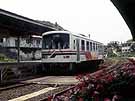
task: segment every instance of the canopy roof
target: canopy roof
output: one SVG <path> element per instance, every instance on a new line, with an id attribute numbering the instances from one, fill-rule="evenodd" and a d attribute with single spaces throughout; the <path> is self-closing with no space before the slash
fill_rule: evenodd
<path id="1" fill-rule="evenodd" d="M 40 35 L 45 32 L 49 31 L 58 30 L 56 29 L 55 28 L 41 23 L 35 20 L 30 19 L 16 14 L 0 9 L 0 36 L 4 35 L 13 36 L 17 36 L 32 35 Z"/>
<path id="2" fill-rule="evenodd" d="M 128 26 L 132 34 L 134 41 L 135 39 L 135 12 L 134 14 L 135 6 L 135 0 L 111 0 L 112 2 L 118 10 L 124 19 Z"/>

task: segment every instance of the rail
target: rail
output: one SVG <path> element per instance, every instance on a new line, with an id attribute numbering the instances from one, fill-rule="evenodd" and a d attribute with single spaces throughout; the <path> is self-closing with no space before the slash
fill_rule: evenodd
<path id="1" fill-rule="evenodd" d="M 71 87 L 70 87 L 61 91 L 58 92 L 52 95 L 53 96 L 46 97 L 43 99 L 39 101 L 49 101 L 51 98 L 53 100 L 58 96 L 70 90 L 75 88 L 77 86 L 73 86 Z"/>

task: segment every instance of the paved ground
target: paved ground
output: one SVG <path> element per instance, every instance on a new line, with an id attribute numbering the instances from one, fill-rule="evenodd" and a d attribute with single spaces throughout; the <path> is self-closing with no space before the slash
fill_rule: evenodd
<path id="1" fill-rule="evenodd" d="M 41 90 L 28 94 L 15 98 L 14 98 L 10 100 L 7 101 L 24 101 L 29 99 L 40 95 L 48 92 L 48 91 L 56 89 L 57 88 L 49 87 L 47 88 L 45 88 Z"/>
<path id="2" fill-rule="evenodd" d="M 76 76 L 48 76 L 40 78 L 24 81 L 24 82 L 31 83 L 45 84 L 77 84 L 79 81 L 74 77 Z"/>

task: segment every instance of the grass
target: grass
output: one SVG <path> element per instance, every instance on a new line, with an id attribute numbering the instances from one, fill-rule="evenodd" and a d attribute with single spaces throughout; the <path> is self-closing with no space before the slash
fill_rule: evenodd
<path id="1" fill-rule="evenodd" d="M 9 58 L 3 54 L 0 54 L 0 62 L 15 62 L 17 60 Z"/>

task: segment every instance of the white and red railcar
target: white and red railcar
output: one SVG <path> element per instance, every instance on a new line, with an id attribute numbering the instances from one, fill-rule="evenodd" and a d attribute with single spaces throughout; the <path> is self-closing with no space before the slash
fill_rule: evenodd
<path id="1" fill-rule="evenodd" d="M 102 59 L 103 57 L 103 44 L 99 42 L 91 40 L 90 38 L 85 36 L 86 35 L 79 34 L 75 34 L 68 31 L 49 31 L 51 32 L 47 32 L 42 35 L 43 39 L 42 56 L 42 62 L 49 63 L 79 63 L 84 61 L 88 61 Z"/>

